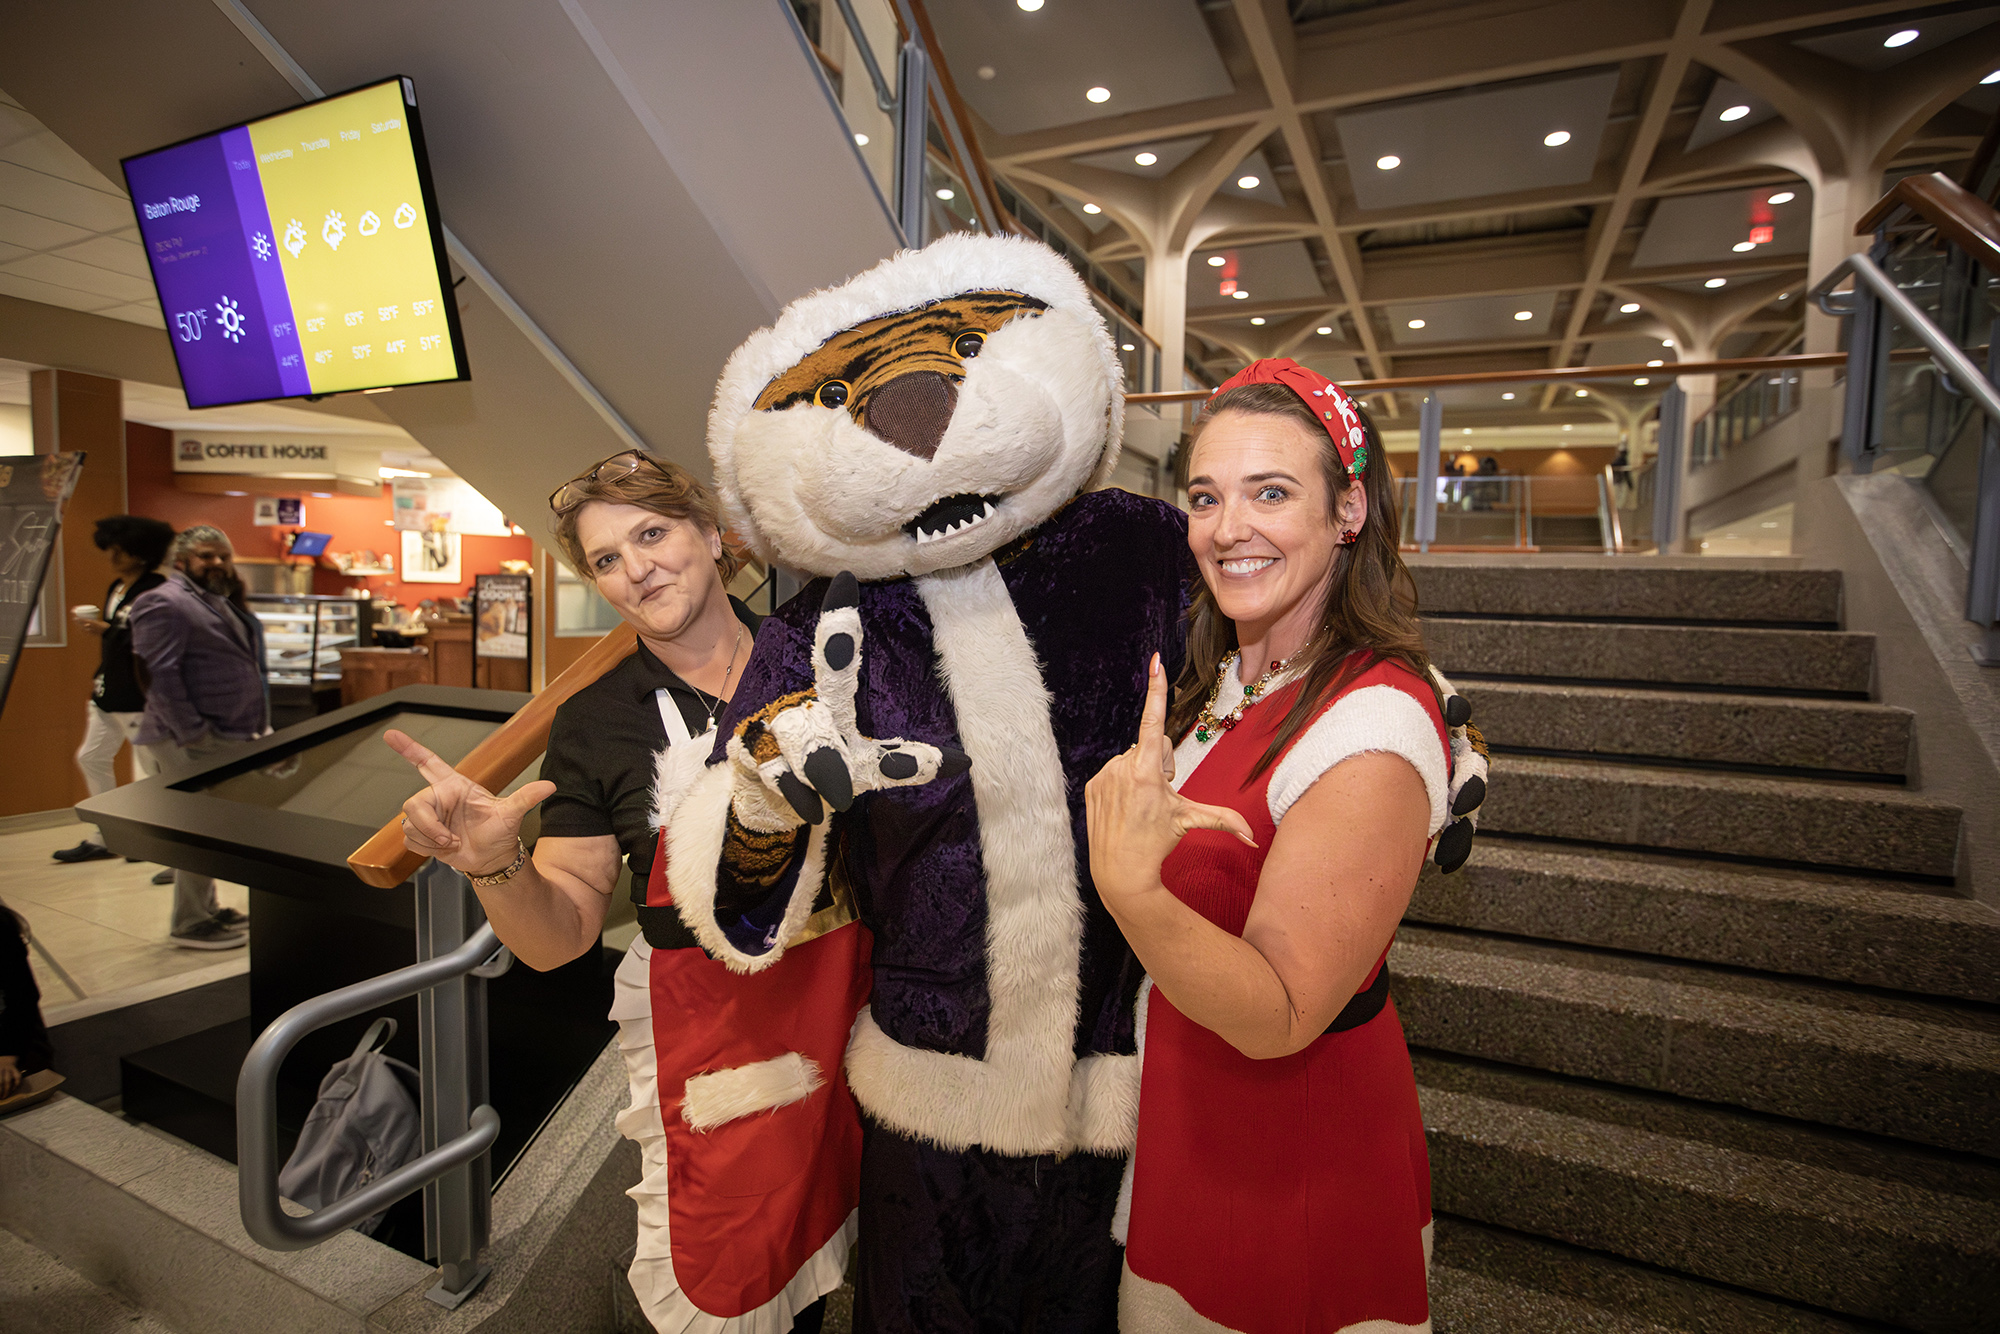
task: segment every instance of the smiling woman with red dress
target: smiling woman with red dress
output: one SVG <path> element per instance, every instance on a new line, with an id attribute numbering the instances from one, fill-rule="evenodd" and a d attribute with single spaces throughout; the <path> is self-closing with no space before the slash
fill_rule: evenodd
<path id="1" fill-rule="evenodd" d="M 1209 400 L 1189 449 L 1190 545 L 1202 575 L 1172 706 L 1156 660 L 1139 744 L 1105 767 L 1087 788 L 1091 873 L 1150 978 L 1138 1010 L 1142 1076 L 1137 1144 L 1120 1216 L 1128 1232 L 1120 1327 L 1149 1334 L 1429 1330 L 1430 1177 L 1412 1067 L 1387 986 L 1386 954 L 1431 839 L 1447 822 L 1449 741 L 1398 547 L 1391 487 L 1375 431 L 1341 389 L 1288 359 L 1254 363 Z"/>

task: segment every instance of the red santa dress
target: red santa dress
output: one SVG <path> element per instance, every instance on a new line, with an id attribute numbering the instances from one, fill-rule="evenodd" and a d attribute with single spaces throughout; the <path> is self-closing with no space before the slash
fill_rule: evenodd
<path id="1" fill-rule="evenodd" d="M 1431 1330 L 1427 1291 L 1431 1228 L 1429 1168 L 1412 1067 L 1387 984 L 1386 947 L 1354 999 L 1324 1035 L 1298 1054 L 1255 1061 L 1188 1018 L 1147 984 L 1139 1012 L 1142 1079 L 1137 1142 L 1119 1218 L 1129 1228 L 1119 1323 L 1127 1332 L 1240 1331 L 1244 1334 L 1389 1334 Z M 1162 867 L 1163 882 L 1176 896 L 1227 932 L 1242 934 L 1265 858 L 1286 811 L 1324 772 L 1357 753 L 1380 750 L 1405 756 L 1424 779 L 1431 806 L 1430 835 L 1444 825 L 1449 751 L 1445 727 L 1430 685 L 1396 663 L 1376 662 L 1346 684 L 1262 777 L 1250 778 L 1300 689 L 1296 680 L 1259 700 L 1233 729 L 1204 745 L 1190 736 L 1176 752 L 1176 786 L 1188 799 L 1238 810 L 1253 828 L 1257 849 L 1210 830 L 1189 833 Z M 1223 715 L 1243 696 L 1232 670 L 1214 707 Z"/>

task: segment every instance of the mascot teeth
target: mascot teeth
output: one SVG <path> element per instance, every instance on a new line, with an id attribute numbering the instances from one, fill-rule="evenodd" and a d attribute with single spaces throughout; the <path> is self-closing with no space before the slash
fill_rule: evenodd
<path id="1" fill-rule="evenodd" d="M 996 514 L 997 497 L 958 495 L 936 502 L 903 527 L 920 544 L 932 542 L 976 526 Z"/>

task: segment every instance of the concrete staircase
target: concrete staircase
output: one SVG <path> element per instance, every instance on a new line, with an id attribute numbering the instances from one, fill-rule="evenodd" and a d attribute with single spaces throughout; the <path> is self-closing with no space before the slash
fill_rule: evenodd
<path id="1" fill-rule="evenodd" d="M 1840 576 L 1789 563 L 1430 559 L 1415 565 L 1432 656 L 1468 696 L 1494 751 L 1492 783 L 1472 861 L 1453 877 L 1426 871 L 1390 959 L 1430 1136 L 1438 1219 L 1434 1316 L 1441 1334 L 1526 1330 L 1652 1331 L 2000 1330 L 2000 913 L 1959 896 L 1961 811 L 1923 793 L 1912 759 L 1913 714 L 1872 702 L 1873 637 L 1841 631 Z"/>

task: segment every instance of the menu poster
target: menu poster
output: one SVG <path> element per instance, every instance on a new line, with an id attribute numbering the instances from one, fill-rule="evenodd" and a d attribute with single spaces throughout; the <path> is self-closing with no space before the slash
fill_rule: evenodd
<path id="1" fill-rule="evenodd" d="M 62 512 L 75 487 L 85 456 L 82 452 L 0 456 L 0 708 L 4 706 L 21 650 L 38 607 L 44 578 L 60 528 Z"/>
<path id="2" fill-rule="evenodd" d="M 484 574 L 475 576 L 474 658 L 526 660 L 530 655 L 529 646 L 531 627 L 531 576 L 523 574 Z"/>

